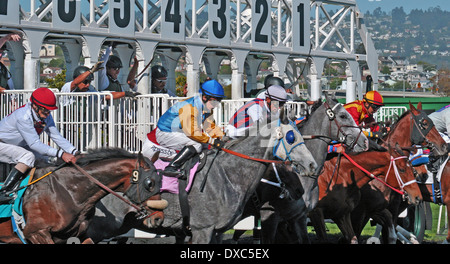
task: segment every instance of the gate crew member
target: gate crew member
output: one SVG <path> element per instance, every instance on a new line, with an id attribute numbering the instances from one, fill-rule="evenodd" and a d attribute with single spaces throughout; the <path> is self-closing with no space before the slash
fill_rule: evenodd
<path id="1" fill-rule="evenodd" d="M 197 153 L 201 152 L 203 148 L 203 144 L 208 143 L 216 147 L 222 147 L 224 143 L 220 140 L 223 136 L 220 126 L 216 126 L 213 116 L 213 109 L 219 105 L 221 101 L 225 96 L 223 87 L 215 80 L 209 80 L 202 84 L 200 90 L 201 93 L 175 104 L 162 115 L 157 124 L 156 135 L 157 142 L 162 146 L 179 151 L 179 152 L 165 169 L 166 174 L 176 175 L 179 168 L 190 158 Z"/>
<path id="2" fill-rule="evenodd" d="M 4 91 L 5 90 L 14 90 L 14 85 L 10 71 L 7 68 L 1 61 L 0 64 L 0 93 Z M 12 33 L 0 38 L 0 59 L 2 58 L 4 53 L 7 50 L 5 42 L 9 41 L 20 41 L 21 37 L 17 34 Z"/>
<path id="3" fill-rule="evenodd" d="M 357 100 L 353 102 L 344 105 L 344 107 L 350 114 L 353 118 L 356 124 L 364 128 L 370 128 L 371 132 L 363 131 L 366 136 L 374 138 L 382 137 L 382 133 L 380 127 L 377 125 L 373 116 L 380 107 L 384 106 L 383 98 L 379 92 L 375 91 L 368 91 L 364 96 L 363 100 Z"/>
<path id="4" fill-rule="evenodd" d="M 110 55 L 113 46 L 109 46 L 106 50 L 101 59 L 103 63 L 99 69 L 99 86 L 97 90 L 102 91 L 125 92 L 130 90 L 122 86 L 117 78 L 120 73 L 120 71 L 123 66 L 120 58 L 114 55 Z M 131 90 L 133 92 L 137 91 L 138 86 L 137 86 L 134 81 L 132 85 L 129 78 L 135 78 L 129 75 L 127 79 L 130 86 L 133 86 Z M 139 67 L 135 59 L 134 67 Z M 131 73 L 135 72 L 135 69 L 133 69 L 129 72 Z"/>
<path id="5" fill-rule="evenodd" d="M 38 88 L 32 93 L 30 101 L 7 116 L 0 121 L 0 162 L 11 164 L 16 164 L 7 177 L 0 191 L 0 203 L 6 202 L 12 199 L 5 193 L 12 190 L 17 182 L 23 178 L 29 169 L 33 167 L 36 159 L 41 159 L 45 160 L 51 157 L 56 157 L 60 158 L 66 162 L 76 162 L 76 158 L 74 155 L 78 153 L 77 149 L 67 140 L 63 138 L 56 127 L 50 111 L 57 109 L 55 96 L 52 91 L 46 88 Z M 44 130 L 50 137 L 61 149 L 56 149 L 40 141 L 40 135 Z"/>
<path id="6" fill-rule="evenodd" d="M 230 137 L 236 137 L 245 136 L 247 130 L 256 122 L 265 122 L 270 123 L 274 119 L 278 118 L 280 108 L 284 105 L 287 100 L 287 93 L 283 87 L 276 85 L 271 85 L 265 92 L 265 99 L 257 98 L 248 102 L 239 109 L 236 112 L 230 120 L 226 128 L 226 134 Z"/>
<path id="7" fill-rule="evenodd" d="M 151 67 L 151 93 L 154 94 L 167 94 L 172 97 L 176 97 L 176 95 L 170 90 L 165 87 L 167 80 L 168 73 L 166 69 L 162 66 L 158 65 L 156 65 Z"/>

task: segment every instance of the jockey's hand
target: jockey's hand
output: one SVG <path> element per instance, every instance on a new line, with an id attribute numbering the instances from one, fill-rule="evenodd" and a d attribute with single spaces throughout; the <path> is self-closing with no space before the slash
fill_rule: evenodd
<path id="1" fill-rule="evenodd" d="M 62 158 L 64 162 L 69 163 L 75 163 L 77 159 L 74 155 L 70 154 L 71 153 L 64 152 L 61 158 Z"/>
<path id="2" fill-rule="evenodd" d="M 103 67 L 100 67 L 103 62 L 104 61 L 100 61 L 98 62 L 93 66 L 92 66 L 90 70 L 92 74 L 93 73 L 94 73 L 101 69 L 103 69 Z"/>
<path id="3" fill-rule="evenodd" d="M 384 133 L 381 131 L 376 131 L 378 132 L 373 132 L 373 136 L 371 137 L 376 138 L 382 138 L 388 133 Z"/>
<path id="4" fill-rule="evenodd" d="M 214 140 L 212 144 L 211 144 L 214 148 L 221 149 L 224 147 L 225 144 L 226 143 L 221 140 L 217 138 L 215 139 Z"/>

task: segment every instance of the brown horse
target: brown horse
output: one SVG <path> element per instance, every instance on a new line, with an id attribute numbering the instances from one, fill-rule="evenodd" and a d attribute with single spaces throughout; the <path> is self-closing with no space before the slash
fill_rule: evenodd
<path id="1" fill-rule="evenodd" d="M 319 241 L 323 242 L 327 242 L 324 221 L 327 218 L 332 219 L 338 226 L 343 234 L 346 241 L 356 243 L 356 237 L 351 224 L 350 214 L 360 201 L 361 194 L 360 189 L 375 177 L 381 181 L 384 181 L 392 187 L 398 190 L 402 187 L 406 191 L 408 199 L 412 203 L 417 203 L 422 199 L 420 191 L 416 183 L 409 184 L 405 186 L 400 186 L 404 183 L 411 183 L 415 179 L 414 174 L 407 161 L 406 157 L 402 157 L 397 154 L 395 160 L 390 159 L 394 156 L 387 152 L 374 151 L 370 151 L 350 156 L 353 160 L 366 170 L 375 176 L 373 178 L 346 158 L 341 158 L 340 163 L 336 157 L 330 160 L 325 163 L 323 173 L 318 177 L 319 191 L 319 201 L 317 206 L 314 210 L 310 212 L 309 216 L 314 226 Z M 399 173 L 399 181 L 396 175 L 394 167 L 395 165 Z M 336 166 L 340 166 L 339 170 Z"/>
<path id="2" fill-rule="evenodd" d="M 388 188 L 375 182 L 371 182 L 361 189 L 361 202 L 354 210 L 351 216 L 353 228 L 358 237 L 371 217 L 374 221 L 382 226 L 383 243 L 396 243 L 397 237 L 394 224 L 397 222 L 398 215 L 403 209 L 399 207 L 401 203 L 407 206 L 407 203 L 402 203 L 402 199 L 397 193 L 393 192 Z M 417 141 L 414 143 L 431 144 L 442 147 L 433 148 L 434 155 L 441 155 L 446 153 L 445 143 L 434 126 L 429 118 L 421 110 L 420 102 L 417 110 L 411 109 L 413 116 L 409 117 L 406 114 L 399 119 L 403 117 L 404 122 L 409 119 L 418 120 L 420 125 L 416 126 L 424 131 L 415 134 L 424 133 L 426 139 L 421 142 Z M 382 141 L 384 146 L 397 143 L 407 156 L 411 149 L 409 137 L 397 137 L 395 142 Z M 422 191 L 422 195 L 426 201 L 428 194 Z M 423 185 L 419 184 L 419 188 L 423 189 Z"/>
<path id="3" fill-rule="evenodd" d="M 148 199 L 155 199 L 154 195 L 159 193 L 161 179 L 156 172 L 155 168 L 151 162 L 140 155 L 135 155 L 120 149 L 101 149 L 84 155 L 78 159 L 77 163 L 89 174 L 108 188 L 100 187 L 76 168 L 68 165 L 56 171 L 34 184 L 28 187 L 23 196 L 23 214 L 26 225 L 23 229 L 23 237 L 26 242 L 50 244 L 55 243 L 63 243 L 72 237 L 78 237 L 81 241 L 90 242 L 84 235 L 90 219 L 94 216 L 95 204 L 108 193 L 105 189 L 109 188 L 115 191 L 123 192 L 131 202 L 146 211 L 151 216 L 147 220 L 147 225 L 155 227 L 162 223 L 163 216 L 162 211 L 154 211 L 147 206 Z M 12 224 L 10 218 L 2 218 L 0 222 L 0 241 L 7 243 L 21 243 L 20 239 L 12 230 Z M 35 170 L 34 178 L 37 178 L 56 168 L 48 167 Z"/>
<path id="4" fill-rule="evenodd" d="M 450 221 L 450 163 L 447 161 L 443 168 L 442 175 L 440 181 L 441 201 L 435 197 L 434 185 L 419 181 L 418 182 L 420 190 L 421 190 L 424 201 L 431 202 L 439 204 L 442 204 L 446 206 L 447 214 L 447 219 L 449 223 Z M 418 172 L 418 178 L 425 179 L 428 177 L 426 165 L 422 165 L 413 168 Z M 449 230 L 446 239 L 443 243 L 450 243 L 450 228 Z M 403 207 L 399 210 L 404 209 Z"/>
<path id="5" fill-rule="evenodd" d="M 429 146 L 436 153 L 446 153 L 446 145 L 424 113 L 416 109 L 410 103 L 410 110 L 403 115 L 389 134 L 384 144 L 390 153 L 376 152 L 371 152 L 354 156 L 356 162 L 375 175 L 387 175 L 388 181 L 391 186 L 399 188 L 405 182 L 410 182 L 413 178 L 413 172 L 409 164 L 406 159 L 398 160 L 396 165 L 400 174 L 401 182 L 389 182 L 396 178 L 393 169 L 387 174 L 392 157 L 398 157 L 404 155 L 402 148 L 410 148 L 412 144 L 421 144 Z M 331 178 L 335 170 L 337 161 L 336 158 L 326 163 L 323 174 L 319 176 L 320 185 L 319 190 L 321 190 L 319 204 L 315 211 L 310 214 L 311 220 L 317 225 L 316 229 L 319 239 L 324 240 L 326 236 L 323 221 L 324 217 L 331 218 L 337 223 L 345 237 L 346 240 L 356 242 L 356 237 L 351 224 L 350 215 L 351 211 L 359 204 L 361 196 L 361 187 L 372 179 L 367 178 L 366 174 L 351 164 L 344 158 L 341 162 L 340 167 L 345 168 L 345 172 L 337 171 L 337 175 L 334 184 Z M 418 187 L 415 183 L 404 187 L 408 193 L 410 202 L 417 203 L 421 197 L 421 193 L 417 193 Z"/>

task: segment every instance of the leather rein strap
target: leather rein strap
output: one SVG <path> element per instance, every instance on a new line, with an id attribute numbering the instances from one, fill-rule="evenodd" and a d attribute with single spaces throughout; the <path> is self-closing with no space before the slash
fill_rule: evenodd
<path id="1" fill-rule="evenodd" d="M 138 206 L 134 204 L 128 200 L 121 196 L 105 185 L 96 179 L 75 163 L 71 163 L 74 167 L 78 169 L 81 173 L 87 177 L 96 184 L 106 191 L 112 194 L 120 199 L 137 210 L 139 212 L 147 211 L 145 209 Z M 153 214 L 147 215 L 146 213 L 145 218 L 151 217 L 150 216 Z"/>
<path id="2" fill-rule="evenodd" d="M 239 157 L 242 158 L 255 161 L 266 163 L 274 163 L 279 164 L 290 165 L 291 163 L 290 161 L 274 160 L 270 160 L 257 158 L 251 157 L 247 155 L 233 151 L 229 149 L 224 148 L 220 148 L 224 151 L 228 153 Z"/>

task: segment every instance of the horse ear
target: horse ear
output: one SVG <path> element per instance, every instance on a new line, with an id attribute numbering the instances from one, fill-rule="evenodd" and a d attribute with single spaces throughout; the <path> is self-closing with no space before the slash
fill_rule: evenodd
<path id="1" fill-rule="evenodd" d="M 419 110 L 422 110 L 422 104 L 420 101 L 417 106 L 418 111 Z"/>
<path id="2" fill-rule="evenodd" d="M 417 110 L 411 102 L 409 102 L 409 107 L 412 113 L 415 114 L 418 112 Z"/>
<path id="3" fill-rule="evenodd" d="M 159 158 L 159 156 L 160 152 L 158 151 L 152 156 L 151 161 L 153 163 L 155 163 Z"/>
<path id="4" fill-rule="evenodd" d="M 283 108 L 280 108 L 280 113 L 279 117 L 282 124 L 289 124 L 289 119 L 287 114 L 286 111 L 285 107 L 281 107 Z"/>

